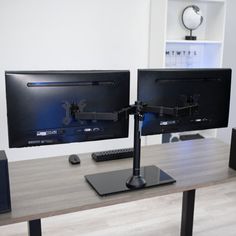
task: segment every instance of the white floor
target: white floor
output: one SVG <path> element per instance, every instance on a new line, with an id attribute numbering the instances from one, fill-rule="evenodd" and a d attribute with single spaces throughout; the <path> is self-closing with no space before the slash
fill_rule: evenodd
<path id="1" fill-rule="evenodd" d="M 129 203 L 71 214 L 44 219 L 42 220 L 43 236 L 112 236 L 165 236 L 175 236 L 179 235 L 180 230 L 181 208 L 182 194 L 173 194 L 171 195 L 133 202 Z M 197 190 L 195 210 L 194 232 L 194 236 L 236 236 L 236 182 L 233 182 L 208 188 Z M 23 236 L 27 235 L 27 223 L 23 223 L 13 225 L 0 227 L 0 236 Z"/>

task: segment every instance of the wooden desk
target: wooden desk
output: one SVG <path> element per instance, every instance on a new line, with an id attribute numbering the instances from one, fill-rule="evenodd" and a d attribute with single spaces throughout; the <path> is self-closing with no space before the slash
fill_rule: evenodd
<path id="1" fill-rule="evenodd" d="M 142 150 L 141 166 L 150 165 L 156 165 L 164 170 L 178 181 L 174 184 L 158 187 L 103 197 L 98 196 L 85 180 L 84 175 L 127 168 L 131 168 L 132 164 L 132 159 L 126 159 L 107 162 L 97 163 L 92 160 L 89 154 L 81 155 L 81 165 L 77 166 L 71 166 L 68 162 L 68 156 L 41 159 L 9 163 L 11 188 L 12 206 L 12 212 L 0 215 L 0 225 L 4 225 L 27 221 L 29 222 L 29 236 L 36 236 L 41 235 L 41 223 L 40 219 L 53 216 L 106 206 L 169 194 L 179 192 L 184 192 L 183 199 L 182 224 L 181 235 L 191 235 L 193 218 L 195 189 L 214 185 L 230 181 L 236 180 L 236 171 L 228 168 L 229 152 L 229 146 L 215 139 L 205 139 L 144 147 Z"/>

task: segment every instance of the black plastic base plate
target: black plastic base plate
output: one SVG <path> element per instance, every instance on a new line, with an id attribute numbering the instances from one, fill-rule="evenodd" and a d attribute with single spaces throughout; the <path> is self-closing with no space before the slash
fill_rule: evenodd
<path id="1" fill-rule="evenodd" d="M 197 37 L 195 36 L 185 36 L 185 40 L 197 40 Z"/>
<path id="2" fill-rule="evenodd" d="M 118 193 L 129 191 L 138 190 L 138 189 L 131 189 L 126 186 L 126 183 L 128 179 L 132 174 L 133 169 L 127 169 L 123 170 L 116 171 L 87 175 L 85 177 L 88 182 L 99 195 L 102 196 Z M 146 181 L 146 185 L 144 187 L 140 188 L 139 189 L 158 186 L 166 184 L 170 184 L 176 182 L 173 178 L 163 171 L 157 167 L 155 166 L 144 166 L 146 167 L 142 167 L 140 172 Z"/>

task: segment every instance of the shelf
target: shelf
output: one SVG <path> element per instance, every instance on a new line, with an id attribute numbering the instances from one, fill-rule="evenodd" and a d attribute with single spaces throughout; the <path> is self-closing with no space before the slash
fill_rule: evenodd
<path id="1" fill-rule="evenodd" d="M 227 1 L 225 0 L 191 0 L 193 2 L 207 2 L 205 3 L 210 2 L 215 3 L 213 2 L 218 3 L 224 3 Z M 190 0 L 169 0 L 172 1 L 180 1 L 185 2 L 183 1 L 187 2 L 188 1 L 189 3 Z"/>
<path id="2" fill-rule="evenodd" d="M 183 44 L 222 44 L 222 41 L 216 41 L 200 40 L 193 40 L 195 41 L 191 40 L 166 40 L 166 43 L 170 43 Z"/>

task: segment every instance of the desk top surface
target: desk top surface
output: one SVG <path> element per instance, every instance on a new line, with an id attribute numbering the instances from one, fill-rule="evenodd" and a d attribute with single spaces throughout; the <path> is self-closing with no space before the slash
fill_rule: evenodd
<path id="1" fill-rule="evenodd" d="M 11 188 L 12 212 L 4 214 L 0 214 L 0 225 L 3 225 L 42 218 L 84 210 L 122 203 L 174 193 L 180 192 L 226 182 L 236 180 L 236 171 L 228 168 L 229 154 L 229 146 L 215 139 L 206 139 L 142 147 L 141 166 L 151 165 L 155 165 L 159 167 L 176 179 L 176 183 L 169 185 L 124 193 L 102 197 L 98 196 L 85 180 L 84 175 L 109 171 L 125 169 L 132 167 L 132 158 L 98 163 L 94 162 L 89 154 L 80 155 L 81 159 L 81 164 L 76 166 L 71 166 L 68 162 L 68 156 L 57 157 L 33 160 L 13 162 L 9 164 Z"/>

